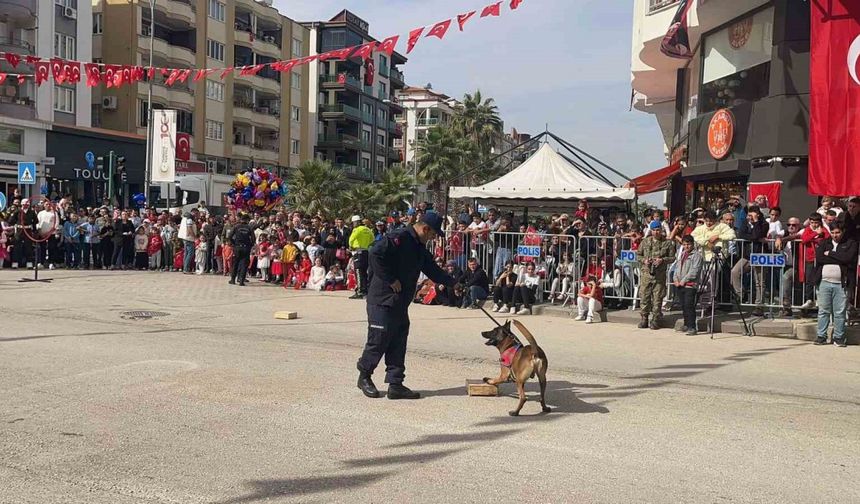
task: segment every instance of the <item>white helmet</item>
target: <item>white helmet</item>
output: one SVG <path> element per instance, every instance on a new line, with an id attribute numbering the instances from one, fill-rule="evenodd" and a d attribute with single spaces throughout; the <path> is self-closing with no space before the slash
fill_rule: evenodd
<path id="1" fill-rule="evenodd" d="M 361 217 L 358 215 L 353 215 L 351 219 L 351 222 L 359 222 L 361 221 Z"/>

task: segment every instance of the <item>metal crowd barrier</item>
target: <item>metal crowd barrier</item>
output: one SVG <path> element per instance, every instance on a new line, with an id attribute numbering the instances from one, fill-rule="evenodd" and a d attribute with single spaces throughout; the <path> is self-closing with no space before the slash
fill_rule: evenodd
<path id="1" fill-rule="evenodd" d="M 435 255 L 456 263 L 460 270 L 465 270 L 468 258 L 476 258 L 493 282 L 509 260 L 520 268 L 533 261 L 542 280 L 539 301 L 557 300 L 564 303 L 574 300 L 585 276 L 593 273 L 602 285 L 607 303 L 636 308 L 639 296 L 640 268 L 637 250 L 639 245 L 631 238 L 608 236 L 581 236 L 577 238 L 567 235 L 509 232 L 490 232 L 477 236 L 467 231 L 449 231 L 428 247 Z M 806 257 L 805 248 L 800 241 L 784 241 L 780 250 L 773 239 L 759 244 L 738 239 L 725 243 L 719 268 L 715 266 L 711 281 L 701 279 L 708 284 L 702 300 L 708 303 L 714 298 L 719 305 L 733 306 L 732 289 L 739 293 L 741 305 L 773 310 L 784 308 L 799 309 L 809 300 L 815 301 L 815 288 L 807 279 L 815 265 L 814 256 Z M 668 310 L 676 300 L 671 288 L 663 306 Z M 856 288 L 850 301 L 857 306 Z M 670 263 L 667 275 L 671 275 L 673 267 Z"/>

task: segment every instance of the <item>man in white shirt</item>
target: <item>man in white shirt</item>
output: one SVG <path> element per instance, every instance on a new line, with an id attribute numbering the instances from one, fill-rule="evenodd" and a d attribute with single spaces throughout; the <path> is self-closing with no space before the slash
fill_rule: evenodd
<path id="1" fill-rule="evenodd" d="M 781 207 L 775 206 L 769 210 L 769 217 L 766 221 L 769 227 L 767 238 L 770 240 L 775 240 L 785 235 L 785 229 L 780 219 L 781 215 Z"/>
<path id="2" fill-rule="evenodd" d="M 38 244 L 37 260 L 41 268 L 48 259 L 48 250 L 52 248 L 56 249 L 56 243 L 49 244 L 50 240 L 56 242 L 56 238 L 52 237 L 59 226 L 58 216 L 54 209 L 53 203 L 49 200 L 45 200 L 43 209 L 37 213 L 37 227 L 40 237 L 43 238 L 50 236 L 49 240 Z M 49 246 L 54 244 L 54 247 Z"/>
<path id="3" fill-rule="evenodd" d="M 193 272 L 191 267 L 193 258 L 195 254 L 195 243 L 198 233 L 196 222 L 197 209 L 193 209 L 190 213 L 186 213 L 183 217 L 178 232 L 178 238 L 184 242 L 183 271 L 184 274 L 192 274 Z"/>
<path id="4" fill-rule="evenodd" d="M 467 229 L 470 235 L 471 241 L 471 250 L 473 250 L 480 264 L 483 264 L 487 262 L 488 258 L 486 254 L 486 241 L 488 234 L 488 227 L 486 222 L 484 222 L 480 214 L 474 213 L 472 216 L 473 222 L 469 225 Z"/>

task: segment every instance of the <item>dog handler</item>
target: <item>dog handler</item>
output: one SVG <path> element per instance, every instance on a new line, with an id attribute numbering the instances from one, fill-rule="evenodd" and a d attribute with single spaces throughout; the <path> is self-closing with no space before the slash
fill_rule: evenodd
<path id="1" fill-rule="evenodd" d="M 450 288 L 456 281 L 439 268 L 425 245 L 441 234 L 442 217 L 434 211 L 428 211 L 412 226 L 389 233 L 369 249 L 369 289 L 367 298 L 368 330 L 367 343 L 357 365 L 359 373 L 358 386 L 367 397 L 375 398 L 381 396 L 370 377 L 384 355 L 386 366 L 385 382 L 389 384 L 388 399 L 418 399 L 420 395 L 401 384 L 405 377 L 405 358 L 409 328 L 408 309 L 414 297 L 420 271 L 437 284 L 443 284 Z"/>

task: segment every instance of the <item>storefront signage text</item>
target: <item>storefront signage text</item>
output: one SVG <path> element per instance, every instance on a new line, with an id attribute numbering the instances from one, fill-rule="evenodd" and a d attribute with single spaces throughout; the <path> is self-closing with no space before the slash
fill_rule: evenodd
<path id="1" fill-rule="evenodd" d="M 711 156 L 715 159 L 720 160 L 725 158 L 730 153 L 734 137 L 734 128 L 735 124 L 733 114 L 727 109 L 720 109 L 714 115 L 709 123 L 708 132 L 708 146 Z"/>

